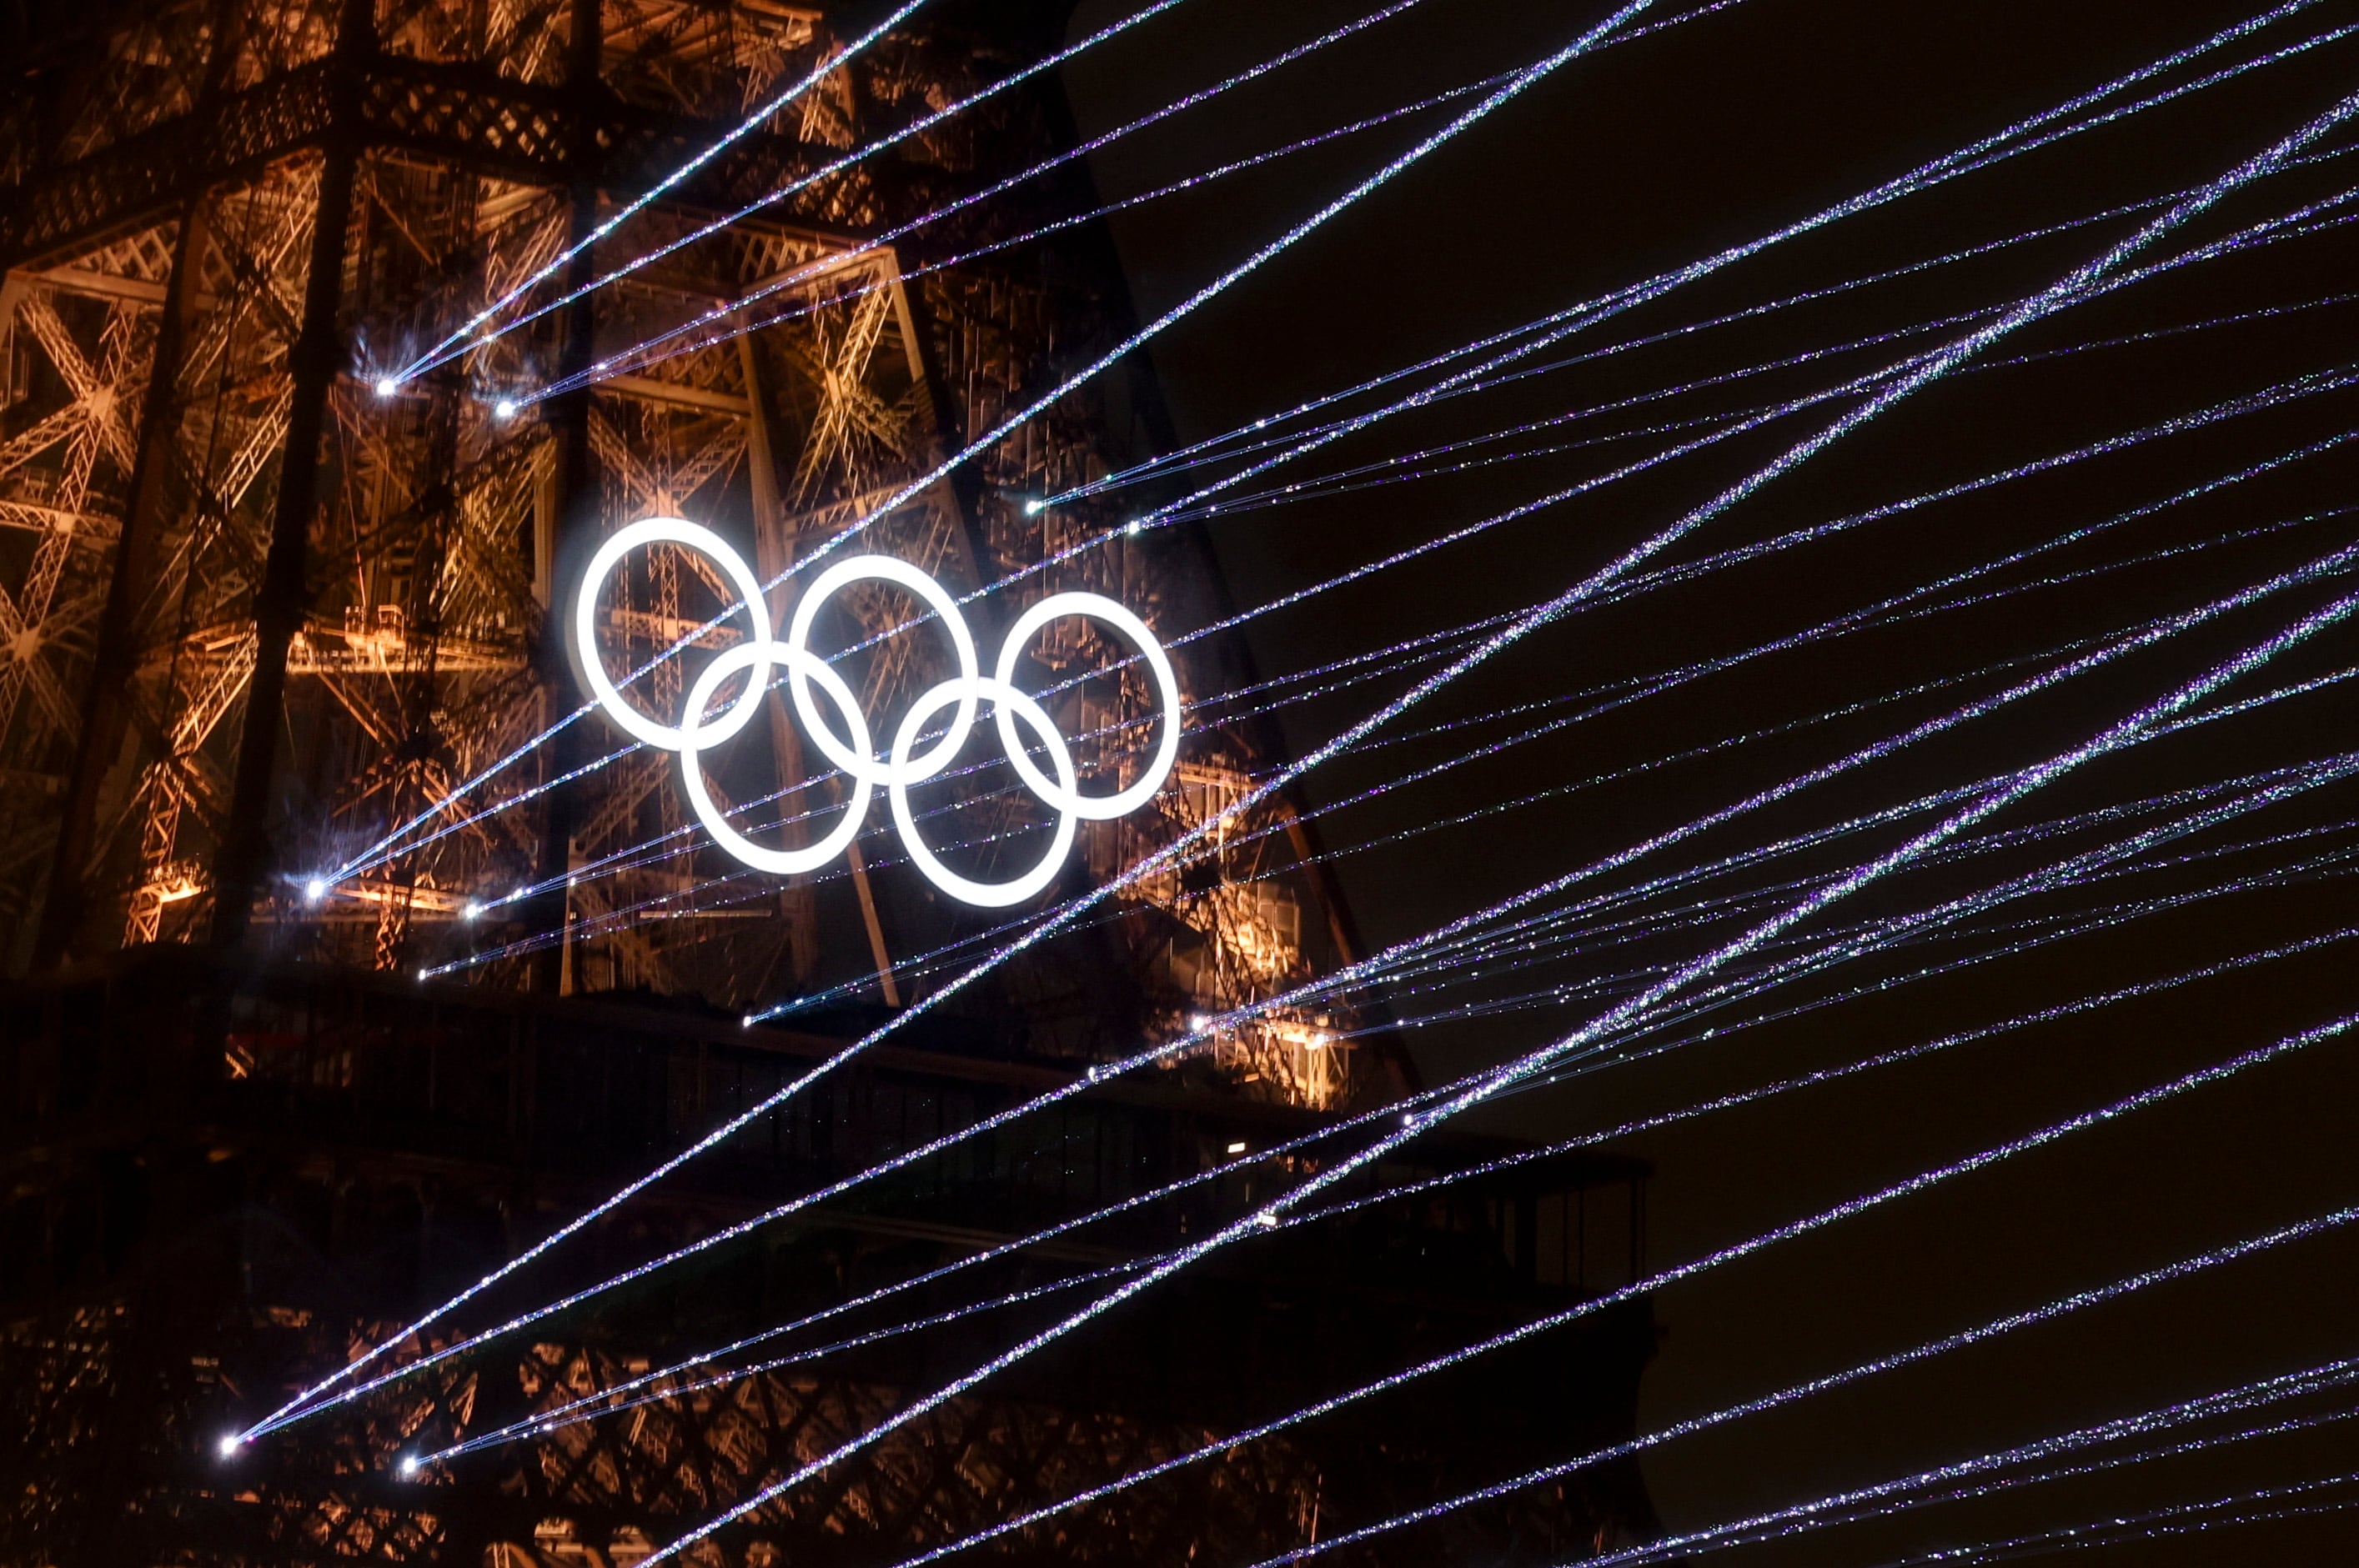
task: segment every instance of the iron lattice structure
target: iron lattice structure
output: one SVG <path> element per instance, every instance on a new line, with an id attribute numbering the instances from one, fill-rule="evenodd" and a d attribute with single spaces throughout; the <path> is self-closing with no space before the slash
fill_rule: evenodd
<path id="1" fill-rule="evenodd" d="M 0 339 L 9 373 L 0 426 L 0 518 L 11 539 L 0 588 L 0 784 L 15 831 L 0 866 L 0 946 L 18 970 L 130 946 L 197 940 L 403 971 L 520 940 L 527 950 L 480 968 L 486 983 L 695 995 L 733 1007 L 874 970 L 874 999 L 897 1006 L 920 983 L 896 967 L 962 928 L 905 874 L 848 873 L 779 891 L 683 835 L 675 767 L 640 752 L 544 795 L 539 787 L 605 752 L 614 732 L 580 724 L 462 798 L 451 792 L 581 700 L 551 613 L 595 539 L 642 515 L 690 514 L 739 539 L 767 578 L 977 435 L 1130 319 L 1103 240 L 1086 232 L 965 265 L 944 260 L 1091 203 L 1075 165 L 883 247 L 869 237 L 1038 161 L 1068 140 L 1055 91 L 1018 92 L 846 169 L 382 399 L 372 384 L 542 266 L 601 218 L 840 49 L 836 19 L 809 6 L 654 5 L 627 0 L 270 6 L 196 0 L 147 6 L 33 54 L 0 119 Z M 1125 921 L 1013 980 L 1035 1050 L 1085 1056 L 1300 979 L 1348 949 L 1343 916 L 1314 873 L 1267 874 L 1308 841 L 1280 807 L 1128 906 Z M 573 280 L 673 240 L 1033 58 L 1053 40 L 1057 8 L 1001 7 L 886 38 L 571 268 Z M 874 526 L 866 540 L 964 592 L 1119 525 L 1088 503 L 1028 516 L 1022 503 L 1144 454 L 1158 438 L 1158 405 L 1143 369 L 1073 396 Z M 1068 588 L 1109 592 L 1171 629 L 1210 620 L 1219 595 L 1202 539 L 1183 532 L 1109 543 L 1026 582 L 1022 600 Z M 1269 742 L 1235 725 L 1193 738 L 1158 821 L 1093 827 L 1073 874 L 1100 876 L 1241 791 Z M 614 667 L 636 664 L 726 606 L 721 581 L 691 553 L 658 548 L 603 605 Z M 770 324 L 499 419 L 494 403 L 786 277 L 799 280 L 740 314 Z M 881 588 L 850 596 L 837 631 L 878 714 L 943 673 L 940 639 L 894 631 L 909 602 Z M 1144 673 L 1084 682 L 1060 704 L 1087 773 L 1119 776 L 1152 740 Z M 1228 1076 L 1319 1104 L 1343 1097 L 1349 1072 L 1305 1044 L 1325 1032 L 1296 1018 L 1227 1043 Z M 742 744 L 721 782 L 762 821 L 827 808 L 781 705 L 766 746 Z M 420 844 L 308 902 L 303 882 L 445 801 Z M 1126 651 L 1071 622 L 1032 649 L 1049 676 L 1086 674 Z M 956 815 L 962 837 L 987 843 L 1024 808 L 985 792 Z M 1228 690 L 1240 670 L 1210 653 L 1181 661 L 1190 698 Z M 643 700 L 676 710 L 689 665 L 674 660 L 643 684 Z M 569 892 L 503 903 L 510 889 L 590 868 Z"/>
<path id="2" fill-rule="evenodd" d="M 1093 202 L 1078 163 L 885 247 L 866 242 L 1072 142 L 1049 78 L 798 192 L 382 399 L 373 386 L 835 51 L 860 25 L 831 7 L 723 0 L 126 0 L 122 6 L 11 10 L 0 124 L 0 963 L 25 976 L 6 1015 L 7 1224 L 0 1402 L 11 1414 L 0 1563 L 620 1564 L 983 1352 L 984 1341 L 764 1374 L 513 1451 L 484 1484 L 401 1490 L 386 1475 L 401 1446 L 538 1409 L 865 1279 L 951 1257 L 1136 1184 L 1199 1170 L 1229 1144 L 1399 1089 L 1405 1057 L 1327 1043 L 1358 1019 L 1282 1015 L 1232 1035 L 1136 1100 L 1093 1091 L 1089 1192 L 1071 1189 L 1076 1123 L 1031 1129 L 963 1171 L 730 1255 L 726 1311 L 701 1313 L 712 1278 L 498 1356 L 274 1452 L 234 1482 L 203 1466 L 210 1436 L 687 1141 L 853 1024 L 932 983 L 909 959 L 977 926 L 896 865 L 863 862 L 781 888 L 688 837 L 670 758 L 625 754 L 595 719 L 525 748 L 582 697 L 552 614 L 599 538 L 651 513 L 697 517 L 773 576 L 1127 330 L 1130 312 L 1103 236 L 1084 227 L 978 262 L 952 257 Z M 1083 1346 L 1002 1393 L 955 1405 L 716 1547 L 729 1564 L 874 1561 L 1245 1425 L 1272 1389 L 1313 1393 L 1586 1288 L 1591 1187 L 1638 1188 L 1636 1170 L 1591 1166 L 1389 1220 L 1334 1260 L 1332 1290 L 1224 1275 L 1149 1325 L 1159 1383 L 1118 1348 Z M 948 1126 L 1350 957 L 1353 939 L 1301 823 L 1276 804 L 945 1016 L 919 1055 L 886 1059 L 690 1190 L 622 1210 L 582 1266 L 689 1237 L 900 1146 L 913 1116 Z M 1395 1411 L 1397 1464 L 1306 1443 L 1264 1444 L 1006 1549 L 1021 1561 L 1244 1559 L 1565 1444 L 1626 1431 L 1651 1336 L 1642 1310 L 1485 1385 L 1512 1442 L 1436 1453 L 1434 1411 Z M 1060 5 L 942 1 L 704 168 L 589 260 L 610 265 L 736 210 L 1053 48 Z M 1122 523 L 1089 503 L 1029 515 L 1023 503 L 1143 456 L 1163 438 L 1153 380 L 1140 365 L 1079 392 L 878 523 L 867 540 L 960 590 L 1000 580 Z M 1213 816 L 1275 760 L 1270 736 L 1235 724 L 1197 732 L 1151 810 L 1085 829 L 1068 892 Z M 1205 541 L 1180 529 L 1110 540 L 1006 597 L 1089 588 L 1131 605 L 1169 638 L 1223 608 Z M 1560 1554 L 1648 1527 L 1635 1476 L 1619 1474 L 1487 1514 L 1450 1549 Z M 614 668 L 668 646 L 724 605 L 694 557 L 654 550 L 600 604 Z M 848 596 L 827 633 L 875 715 L 940 676 L 943 652 L 883 592 Z M 750 331 L 497 418 L 494 404 L 788 276 Z M 1052 708 L 1101 790 L 1138 764 L 1151 695 L 1134 676 L 1073 681 Z M 715 773 L 756 820 L 833 806 L 776 704 Z M 806 1037 L 707 1019 L 867 976 L 862 1006 L 805 1012 Z M 944 830 L 987 875 L 994 836 L 1026 820 L 984 773 Z M 1127 651 L 1070 622 L 1034 645 L 1044 686 L 1107 667 Z M 302 885 L 423 811 L 431 829 L 314 903 Z M 1250 673 L 1210 643 L 1180 660 L 1190 699 L 1234 689 Z M 678 705 L 695 655 L 646 682 L 650 705 Z M 397 977 L 493 950 L 450 989 Z M 452 801 L 453 785 L 522 751 L 484 789 Z M 1094 1257 L 1170 1244 L 1140 1231 Z"/>

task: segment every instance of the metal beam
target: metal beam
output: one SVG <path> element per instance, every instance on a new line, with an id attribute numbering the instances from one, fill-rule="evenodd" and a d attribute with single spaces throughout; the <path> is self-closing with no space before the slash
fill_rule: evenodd
<path id="1" fill-rule="evenodd" d="M 362 71 L 375 54 L 372 0 L 345 0 L 334 56 L 333 96 L 345 134 L 331 136 L 325 150 L 307 269 L 301 327 L 288 362 L 294 397 L 282 456 L 268 550 L 255 602 L 255 661 L 247 688 L 228 813 L 214 864 L 212 940 L 222 950 L 240 947 L 270 866 L 269 813 L 288 673 L 288 651 L 304 621 L 311 525 L 319 506 L 320 461 L 331 390 L 344 370 L 344 340 L 338 319 L 342 295 L 345 246 L 353 211 L 353 189 L 360 151 L 349 119 L 364 87 Z"/>

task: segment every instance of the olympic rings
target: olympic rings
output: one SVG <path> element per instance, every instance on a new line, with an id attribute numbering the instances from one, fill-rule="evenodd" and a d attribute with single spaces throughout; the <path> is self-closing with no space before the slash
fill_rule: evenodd
<path id="1" fill-rule="evenodd" d="M 991 675 L 983 675 L 973 639 L 956 600 L 934 579 L 907 562 L 881 556 L 848 557 L 823 571 L 802 595 L 783 642 L 777 640 L 759 581 L 735 550 L 708 528 L 681 519 L 658 517 L 634 523 L 605 540 L 591 558 L 575 608 L 574 633 L 584 679 L 605 714 L 625 733 L 653 748 L 679 753 L 686 795 L 698 819 L 723 850 L 754 869 L 785 876 L 810 872 L 838 858 L 858 836 L 875 788 L 884 787 L 894 820 L 913 863 L 939 890 L 966 903 L 1000 908 L 1026 902 L 1048 888 L 1071 851 L 1079 821 L 1120 817 L 1147 802 L 1162 785 L 1176 762 L 1182 719 L 1179 684 L 1169 655 L 1140 617 L 1103 595 L 1076 592 L 1054 594 L 1019 615 L 1001 646 Z M 630 552 L 651 544 L 672 544 L 705 555 L 738 591 L 751 624 L 751 636 L 709 663 L 691 685 L 679 724 L 667 726 L 631 707 L 605 672 L 597 646 L 597 600 L 607 578 Z M 1103 797 L 1082 795 L 1071 751 L 1044 707 L 1013 682 L 1014 669 L 1028 641 L 1053 621 L 1074 616 L 1095 619 L 1136 645 L 1151 675 L 1160 709 L 1161 734 L 1148 764 L 1129 786 Z M 796 718 L 820 752 L 852 781 L 851 797 L 834 828 L 808 848 L 774 849 L 754 843 L 729 824 L 712 798 L 700 756 L 750 723 L 773 669 L 784 669 Z M 1007 758 L 1023 782 L 1059 817 L 1049 849 L 1029 870 L 1005 882 L 979 882 L 950 870 L 922 839 L 909 804 L 908 788 L 945 771 L 971 736 L 979 705 L 988 700 Z M 889 582 L 915 595 L 941 623 L 951 641 L 959 674 L 920 693 L 903 718 L 885 757 L 876 755 L 874 735 L 851 687 L 807 643 L 819 610 L 837 590 L 862 579 Z M 716 717 L 706 713 L 723 683 L 742 672 L 744 690 Z M 953 710 L 947 729 L 927 750 L 917 752 L 920 731 L 946 708 Z M 1019 720 L 1049 754 L 1049 771 L 1037 764 L 1017 734 Z M 824 693 L 841 723 L 831 723 L 813 697 L 813 687 Z"/>

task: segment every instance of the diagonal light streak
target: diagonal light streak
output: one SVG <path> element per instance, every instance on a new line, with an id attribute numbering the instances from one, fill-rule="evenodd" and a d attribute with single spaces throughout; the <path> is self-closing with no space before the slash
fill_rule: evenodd
<path id="1" fill-rule="evenodd" d="M 1731 1406 L 1679 1422 L 1651 1433 L 1521 1475 L 1258 1561 L 1251 1568 L 1274 1568 L 1308 1560 L 1614 1460 L 1632 1457 L 1670 1441 L 1778 1408 L 2100 1305 L 2289 1243 L 2312 1238 L 2359 1219 L 2359 1207 L 2347 1207 L 2046 1303 Z"/>
<path id="2" fill-rule="evenodd" d="M 314 1404 L 330 1388 L 348 1381 L 361 1369 L 440 1317 L 690 1161 L 814 1081 L 849 1061 L 906 1021 L 932 1008 L 1077 919 L 1090 908 L 1174 860 L 1197 843 L 1292 783 L 1293 779 L 1357 743 L 1430 695 L 1600 592 L 1659 552 L 1744 500 L 1765 484 L 1788 471 L 2014 330 L 2055 312 L 2143 248 L 2189 222 L 2244 185 L 2277 167 L 2359 111 L 2359 94 L 2354 94 L 2261 153 L 2236 166 L 2201 191 L 2178 203 L 2098 257 L 2010 309 L 2001 319 L 1962 338 L 1915 373 L 1875 395 L 1776 460 L 1629 550 L 1610 565 L 1486 639 L 1483 643 L 1321 747 L 1277 772 L 1222 813 L 1060 911 L 879 1029 L 870 1032 L 756 1107 L 725 1122 L 701 1139 L 534 1244 L 404 1330 L 382 1341 L 328 1379 L 305 1389 L 287 1403 L 239 1435 L 245 1441 L 320 1406 Z M 1454 120 L 1451 128 L 1430 137 L 1420 149 L 1386 168 L 1397 172 L 1545 74 L 1583 52 L 1596 39 L 1644 8 L 1651 0 L 1635 0 L 1568 47 L 1527 69 L 1527 74 Z M 1154 1271 L 1106 1297 L 1050 1332 L 1052 1337 L 1163 1278 L 1169 1270 Z M 1382 182 L 1380 174 L 1354 188 L 1356 194 L 1339 199 L 1289 233 L 1304 233 Z M 1957 829 L 2006 803 L 2007 796 L 1993 796 L 1988 804 L 1951 819 Z M 1851 890 L 1846 887 L 1799 909 L 1794 918 L 1804 918 L 1819 905 Z M 1204 1250 L 1234 1239 L 1240 1230 L 1231 1226 L 1209 1239 Z M 920 1400 L 893 1421 L 902 1424 L 929 1407 Z M 660 1558 L 701 1537 L 692 1532 L 658 1554 Z M 698 1246 L 709 1246 L 730 1235 L 737 1227 L 725 1227 Z M 1883 873 L 1885 862 L 1862 872 L 1863 881 Z M 2077 764 L 2084 758 L 2057 759 L 2057 771 Z M 993 1362 L 961 1382 L 968 1382 L 997 1368 Z M 774 1493 L 766 1493 L 741 1506 L 740 1512 Z M 2111 742 L 2116 746 L 2128 737 L 2125 731 Z M 1724 949 L 1720 963 L 1737 954 Z M 1014 1354 L 1028 1354 L 1031 1341 Z M 1242 266 L 1228 276 L 1242 276 L 1246 268 Z M 2186 701 L 2208 694 L 2208 690 L 2186 697 Z M 2033 789 L 2047 780 L 2043 777 L 2027 786 Z M 2166 712 L 2154 715 L 2156 720 L 2170 716 Z M 1259 255 L 1277 254 L 1267 246 Z M 2223 681 L 2241 670 L 2221 675 Z M 1177 319 L 1171 312 L 1159 320 Z M 636 1270 L 617 1278 L 632 1278 Z"/>
<path id="3" fill-rule="evenodd" d="M 797 177 L 729 214 L 713 219 L 650 251 L 639 253 L 625 264 L 469 341 L 469 335 L 583 247 L 558 258 L 549 270 L 489 308 L 400 373 L 405 380 L 431 369 L 475 345 L 492 341 L 774 206 L 823 180 L 877 156 L 1024 82 L 1058 69 L 1078 56 L 1179 5 L 1183 0 L 1155 0 L 1149 5 L 960 99 L 925 114 L 903 128 L 838 157 L 808 174 Z M 847 257 L 835 255 L 794 274 L 796 281 L 842 264 Z M 871 42 L 882 27 L 864 38 L 855 49 Z M 888 20 L 887 27 L 906 17 L 906 10 Z M 875 248 L 879 242 L 871 242 L 851 255 Z"/>
<path id="4" fill-rule="evenodd" d="M 1061 399 L 1221 295 L 1568 63 L 1586 54 L 1647 9 L 1656 0 L 1626 0 L 1618 9 L 1559 50 L 1518 70 L 1478 102 L 1160 315 L 911 481 L 765 584 L 770 589 L 844 545 L 1058 403 Z M 557 720 L 508 756 L 493 762 L 450 793 L 465 794 L 597 707 L 592 701 Z M 442 811 L 441 801 L 430 809 L 396 828 L 349 864 L 367 860 Z M 702 629 L 685 637 L 618 684 L 627 685 L 692 643 Z M 2288 0 L 2288 9 L 2318 1 Z M 352 874 L 341 868 L 332 881 Z"/>
<path id="5" fill-rule="evenodd" d="M 905 0 L 883 19 L 721 137 L 592 228 L 590 233 L 566 248 L 408 366 L 388 378 L 396 387 L 431 367 L 445 351 L 467 339 L 500 312 L 552 276 L 629 220 L 675 189 L 733 146 L 867 49 L 926 4 L 928 0 Z"/>

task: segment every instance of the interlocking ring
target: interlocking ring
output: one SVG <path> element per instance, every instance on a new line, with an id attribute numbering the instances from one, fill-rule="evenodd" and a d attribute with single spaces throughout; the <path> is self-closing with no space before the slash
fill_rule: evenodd
<path id="1" fill-rule="evenodd" d="M 801 597 L 783 642 L 777 641 L 758 579 L 734 548 L 709 529 L 682 519 L 658 517 L 634 523 L 605 540 L 591 558 L 575 608 L 574 629 L 583 676 L 600 707 L 622 730 L 651 747 L 679 753 L 686 793 L 698 819 L 723 849 L 749 867 L 784 876 L 813 871 L 842 855 L 860 832 L 874 793 L 881 785 L 910 859 L 935 887 L 967 903 L 997 908 L 1029 901 L 1049 886 L 1070 852 L 1080 820 L 1109 820 L 1135 810 L 1157 794 L 1176 762 L 1182 719 L 1178 681 L 1168 654 L 1141 618 L 1103 595 L 1057 593 L 1027 610 L 1010 628 L 989 676 L 982 674 L 974 642 L 956 600 L 934 579 L 908 562 L 879 556 L 849 557 L 821 572 Z M 748 640 L 722 653 L 693 681 L 679 724 L 666 725 L 633 708 L 607 675 L 598 651 L 596 602 L 607 578 L 630 552 L 656 543 L 692 549 L 711 559 L 739 594 L 752 627 Z M 1136 646 L 1152 676 L 1160 706 L 1161 732 L 1150 763 L 1128 787 L 1103 797 L 1082 795 L 1069 746 L 1045 708 L 1012 679 L 1027 642 L 1053 621 L 1074 616 L 1098 620 Z M 819 751 L 853 782 L 842 819 L 820 841 L 802 849 L 772 849 L 751 841 L 728 823 L 712 795 L 701 755 L 743 730 L 758 707 L 773 669 L 783 669 L 796 718 Z M 1019 778 L 1059 818 L 1049 849 L 1028 871 L 1005 882 L 981 882 L 952 872 L 923 840 L 909 804 L 908 788 L 944 771 L 971 736 L 978 708 L 988 702 L 1004 748 Z M 863 579 L 887 582 L 910 591 L 939 619 L 951 639 L 959 674 L 921 693 L 904 716 L 884 756 L 849 685 L 807 644 L 819 611 L 837 591 Z M 716 717 L 707 713 L 723 683 L 742 672 L 744 690 Z M 946 730 L 919 752 L 920 731 L 946 708 L 952 710 Z M 1044 772 L 1017 733 L 1019 724 L 1036 736 L 1050 764 Z M 836 711 L 834 722 L 821 709 L 814 687 Z"/>

